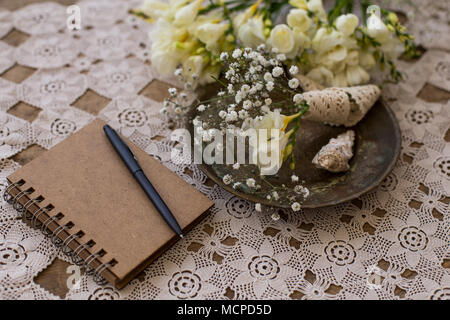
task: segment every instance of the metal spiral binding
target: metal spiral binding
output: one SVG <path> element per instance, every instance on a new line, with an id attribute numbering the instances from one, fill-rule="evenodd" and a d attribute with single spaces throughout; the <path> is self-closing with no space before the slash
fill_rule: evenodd
<path id="1" fill-rule="evenodd" d="M 83 236 L 77 233 L 71 234 L 63 241 L 59 236 L 61 232 L 66 231 L 70 229 L 69 223 L 64 225 L 60 225 L 52 232 L 49 228 L 50 224 L 59 220 L 62 218 L 60 214 L 50 216 L 43 222 L 39 222 L 39 217 L 44 213 L 48 214 L 52 208 L 42 207 L 31 213 L 30 207 L 34 204 L 36 206 L 45 199 L 40 197 L 28 199 L 23 205 L 19 202 L 22 197 L 31 195 L 35 190 L 30 189 L 19 191 L 18 195 L 12 196 L 11 192 L 14 188 L 18 189 L 26 183 L 22 180 L 10 184 L 5 190 L 3 194 L 3 198 L 8 204 L 12 204 L 14 209 L 18 212 L 18 217 L 23 218 L 30 221 L 33 228 L 40 228 L 42 232 L 47 238 L 51 238 L 52 243 L 57 247 L 62 247 L 62 251 L 66 256 L 71 257 L 74 264 L 86 267 L 88 275 L 93 275 L 93 279 L 97 284 L 102 285 L 107 283 L 106 279 L 101 275 L 104 271 L 113 266 L 114 259 L 106 263 L 102 263 L 95 269 L 90 266 L 93 261 L 103 256 L 100 253 L 90 254 L 84 261 L 80 255 L 82 251 L 87 250 L 91 247 L 88 243 L 80 244 L 73 251 L 69 246 L 72 241 L 79 239 Z"/>
<path id="2" fill-rule="evenodd" d="M 29 209 L 30 206 L 34 204 L 37 206 L 42 200 L 39 200 L 39 197 L 28 200 L 25 204 L 24 203 L 23 210 L 20 212 L 19 217 L 23 217 L 28 220 L 31 220 L 34 215 L 37 212 L 31 213 L 31 211 Z"/>

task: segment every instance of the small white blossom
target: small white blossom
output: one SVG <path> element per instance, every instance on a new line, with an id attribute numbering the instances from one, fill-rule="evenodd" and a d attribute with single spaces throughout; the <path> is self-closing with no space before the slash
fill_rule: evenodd
<path id="1" fill-rule="evenodd" d="M 256 90 L 260 91 L 261 90 L 265 87 L 264 86 L 261 82 L 258 82 L 255 86 Z"/>
<path id="2" fill-rule="evenodd" d="M 246 181 L 247 186 L 252 187 L 250 188 L 254 188 L 256 184 L 256 183 L 255 179 L 251 178 L 248 178 Z"/>
<path id="3" fill-rule="evenodd" d="M 229 57 L 228 53 L 226 52 L 222 52 L 220 55 L 220 60 L 223 61 L 228 59 Z"/>
<path id="4" fill-rule="evenodd" d="M 272 52 L 276 54 L 279 52 L 278 48 L 272 48 Z"/>
<path id="5" fill-rule="evenodd" d="M 228 174 L 224 176 L 223 179 L 224 184 L 229 185 L 232 181 L 232 176 L 229 174 Z"/>
<path id="6" fill-rule="evenodd" d="M 251 101 L 249 100 L 245 100 L 243 103 L 243 107 L 246 111 L 247 110 L 251 109 L 253 105 Z"/>
<path id="7" fill-rule="evenodd" d="M 303 95 L 301 94 L 296 94 L 293 98 L 293 102 L 296 104 L 300 104 L 304 99 L 303 100 Z"/>
<path id="8" fill-rule="evenodd" d="M 227 87 L 228 91 L 229 94 L 233 94 L 234 92 L 233 86 L 231 83 L 227 85 L 229 86 Z"/>
<path id="9" fill-rule="evenodd" d="M 292 175 L 291 177 L 291 181 L 294 182 L 295 182 L 299 181 L 299 177 L 295 175 Z"/>
<path id="10" fill-rule="evenodd" d="M 298 67 L 294 65 L 290 67 L 289 71 L 291 75 L 296 75 L 299 71 Z"/>
<path id="11" fill-rule="evenodd" d="M 237 59 L 242 56 L 242 50 L 238 49 L 235 49 L 232 54 L 232 57 L 235 59 Z"/>
<path id="12" fill-rule="evenodd" d="M 181 76 L 182 72 L 182 69 L 181 68 L 177 68 L 174 72 L 174 75 L 177 77 Z"/>
<path id="13" fill-rule="evenodd" d="M 301 206 L 298 202 L 294 202 L 291 206 L 292 210 L 295 212 L 300 211 L 301 207 Z"/>
<path id="14" fill-rule="evenodd" d="M 177 89 L 175 88 L 169 88 L 168 91 L 171 97 L 172 95 L 172 97 L 176 96 L 177 92 Z"/>
<path id="15" fill-rule="evenodd" d="M 273 78 L 271 73 L 267 72 L 264 74 L 264 80 L 267 82 L 273 81 Z"/>
<path id="16" fill-rule="evenodd" d="M 224 91 L 220 91 L 220 93 L 219 91 L 217 95 L 220 97 L 224 96 L 225 94 L 225 92 Z"/>
<path id="17" fill-rule="evenodd" d="M 234 183 L 232 187 L 234 188 L 232 189 L 237 189 L 241 184 L 241 182 L 238 182 Z"/>
<path id="18" fill-rule="evenodd" d="M 247 111 L 245 110 L 240 110 L 238 113 L 239 118 L 242 119 L 246 119 L 248 116 L 249 115 Z"/>
<path id="19" fill-rule="evenodd" d="M 279 200 L 279 196 L 277 192 L 275 191 L 273 191 L 272 194 L 272 196 L 274 200 Z"/>
<path id="20" fill-rule="evenodd" d="M 261 212 L 262 208 L 261 209 L 261 204 L 260 203 L 256 203 L 255 206 L 255 210 L 259 212 Z"/>
<path id="21" fill-rule="evenodd" d="M 291 89 L 296 89 L 299 85 L 299 80 L 295 78 L 293 78 L 289 80 L 288 84 Z"/>
<path id="22" fill-rule="evenodd" d="M 238 115 L 236 111 L 232 111 L 228 113 L 225 120 L 227 122 L 232 122 L 237 120 L 238 116 Z"/>
<path id="23" fill-rule="evenodd" d="M 278 77 L 282 75 L 283 73 L 283 69 L 280 67 L 275 67 L 274 69 L 273 67 L 272 74 L 274 77 Z"/>
<path id="24" fill-rule="evenodd" d="M 272 101 L 272 99 L 271 98 L 267 98 L 265 99 L 265 103 L 267 106 L 271 105 Z"/>
<path id="25" fill-rule="evenodd" d="M 227 116 L 227 112 L 223 110 L 221 110 L 218 115 L 219 115 L 219 117 L 223 119 Z"/>
<path id="26" fill-rule="evenodd" d="M 266 88 L 268 91 L 272 91 L 274 87 L 274 82 L 270 81 L 266 84 Z"/>
<path id="27" fill-rule="evenodd" d="M 235 163 L 234 165 L 233 163 L 233 169 L 238 170 L 240 168 L 240 164 L 239 163 Z"/>
<path id="28" fill-rule="evenodd" d="M 285 61 L 286 59 L 286 55 L 284 54 L 278 54 L 276 57 L 277 59 L 281 61 Z"/>
<path id="29" fill-rule="evenodd" d="M 309 195 L 310 194 L 309 189 L 300 185 L 298 185 L 294 187 L 294 192 L 301 195 L 306 199 Z"/>
<path id="30" fill-rule="evenodd" d="M 203 112 L 206 108 L 207 107 L 203 104 L 202 104 L 198 106 L 197 109 L 199 112 Z"/>

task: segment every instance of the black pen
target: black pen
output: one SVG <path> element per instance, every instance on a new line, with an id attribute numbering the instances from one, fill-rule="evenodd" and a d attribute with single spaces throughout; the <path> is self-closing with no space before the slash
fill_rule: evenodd
<path id="1" fill-rule="evenodd" d="M 109 125 L 105 125 L 103 128 L 107 137 L 125 164 L 139 183 L 142 188 L 169 226 L 182 238 L 183 238 L 182 230 L 172 213 L 158 193 L 147 178 L 139 164 L 133 152 L 129 147 L 114 130 Z"/>

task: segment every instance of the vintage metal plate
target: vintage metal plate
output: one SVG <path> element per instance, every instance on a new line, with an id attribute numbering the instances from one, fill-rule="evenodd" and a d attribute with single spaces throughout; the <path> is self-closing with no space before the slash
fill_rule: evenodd
<path id="1" fill-rule="evenodd" d="M 291 175 L 295 174 L 300 178 L 301 184 L 310 190 L 310 195 L 301 205 L 305 208 L 315 208 L 334 205 L 354 199 L 376 187 L 392 170 L 399 155 L 401 147 L 401 136 L 399 126 L 394 114 L 385 101 L 380 98 L 361 122 L 352 128 L 356 134 L 355 144 L 353 149 L 354 155 L 350 162 L 350 171 L 338 174 L 315 168 L 311 162 L 315 154 L 332 138 L 344 132 L 349 129 L 342 127 L 334 127 L 319 123 L 304 120 L 297 134 L 297 144 L 295 148 L 296 168 L 292 171 L 286 162 L 276 176 L 266 177 L 267 182 L 259 180 L 256 166 L 252 165 L 241 166 L 239 173 L 240 178 L 252 177 L 262 186 L 262 190 L 256 194 L 246 187 L 239 190 L 233 189 L 231 185 L 225 185 L 221 179 L 227 174 L 237 175 L 236 171 L 229 165 L 224 164 L 200 165 L 201 170 L 216 183 L 233 194 L 244 199 L 270 206 L 286 208 L 290 207 L 290 201 L 282 193 L 278 201 L 266 199 L 266 195 L 273 189 L 271 186 L 292 186 Z M 191 120 L 197 114 L 194 110 L 190 116 Z M 190 121 L 190 132 L 194 132 Z"/>

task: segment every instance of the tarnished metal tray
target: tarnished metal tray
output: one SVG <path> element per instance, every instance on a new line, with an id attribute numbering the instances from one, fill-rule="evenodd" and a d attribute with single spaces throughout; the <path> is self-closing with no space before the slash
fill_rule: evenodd
<path id="1" fill-rule="evenodd" d="M 338 174 L 315 168 L 311 162 L 314 156 L 330 139 L 344 132 L 349 129 L 342 127 L 334 127 L 319 123 L 303 120 L 297 134 L 297 144 L 295 148 L 296 168 L 292 171 L 288 164 L 284 164 L 276 176 L 269 176 L 263 181 L 259 181 L 257 168 L 253 165 L 240 166 L 239 173 L 240 178 L 252 177 L 262 186 L 262 190 L 256 193 L 245 187 L 239 190 L 233 189 L 231 185 L 225 185 L 221 179 L 227 174 L 236 175 L 236 171 L 229 165 L 222 164 L 200 165 L 201 170 L 216 183 L 228 191 L 241 198 L 266 205 L 285 208 L 290 207 L 290 201 L 280 192 L 281 198 L 277 201 L 273 199 L 267 200 L 265 196 L 273 190 L 272 186 L 292 185 L 291 175 L 295 174 L 300 178 L 301 184 L 310 190 L 310 196 L 303 202 L 302 207 L 307 208 L 315 208 L 334 205 L 354 199 L 376 187 L 392 170 L 399 155 L 401 147 L 401 136 L 398 123 L 391 109 L 383 99 L 379 99 L 362 121 L 352 128 L 356 134 L 354 149 L 354 156 L 350 162 L 350 171 Z M 195 107 L 190 116 L 191 120 L 196 114 Z M 190 121 L 189 130 L 193 133 L 192 123 Z"/>

